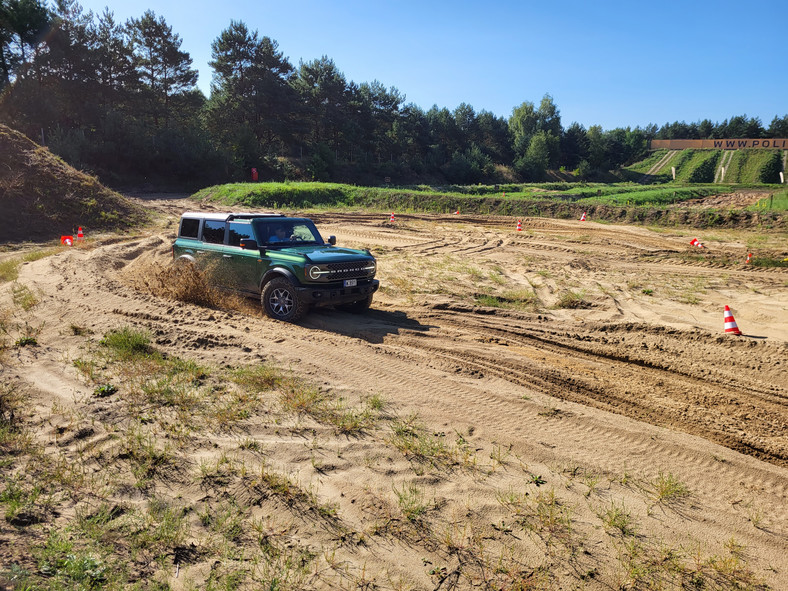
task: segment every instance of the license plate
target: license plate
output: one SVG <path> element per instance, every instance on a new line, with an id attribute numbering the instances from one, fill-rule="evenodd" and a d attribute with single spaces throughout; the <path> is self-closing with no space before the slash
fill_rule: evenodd
<path id="1" fill-rule="evenodd" d="M 348 280 L 344 280 L 343 285 L 345 287 L 353 287 L 357 286 L 357 279 L 346 279 Z"/>

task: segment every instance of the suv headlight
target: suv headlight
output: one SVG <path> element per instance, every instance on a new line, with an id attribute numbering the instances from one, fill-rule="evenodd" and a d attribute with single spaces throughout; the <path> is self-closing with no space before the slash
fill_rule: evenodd
<path id="1" fill-rule="evenodd" d="M 313 280 L 319 280 L 327 275 L 328 275 L 332 272 L 328 269 L 319 265 L 314 265 L 309 267 L 308 272 L 308 276 Z"/>

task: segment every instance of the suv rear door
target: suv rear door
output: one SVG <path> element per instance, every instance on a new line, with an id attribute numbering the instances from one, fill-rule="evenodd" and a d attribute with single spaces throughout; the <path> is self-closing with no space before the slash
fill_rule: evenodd
<path id="1" fill-rule="evenodd" d="M 195 251 L 195 259 L 200 267 L 210 276 L 217 274 L 216 280 L 220 283 L 220 270 L 222 262 L 222 253 L 224 246 L 226 223 L 224 220 L 208 219 L 204 219 L 201 234 L 201 247 Z"/>
<path id="2" fill-rule="evenodd" d="M 233 220 L 228 222 L 227 243 L 224 247 L 222 255 L 222 264 L 224 268 L 221 276 L 227 279 L 229 288 L 250 294 L 259 294 L 260 288 L 260 283 L 265 265 L 259 249 L 247 249 L 241 248 L 241 239 L 257 240 L 251 220 Z"/>

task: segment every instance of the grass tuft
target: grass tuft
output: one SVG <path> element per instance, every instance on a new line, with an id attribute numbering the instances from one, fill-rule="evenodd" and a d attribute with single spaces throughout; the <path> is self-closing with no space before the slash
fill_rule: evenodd
<path id="1" fill-rule="evenodd" d="M 120 361 L 130 361 L 143 358 L 148 358 L 157 354 L 151 345 L 151 336 L 145 331 L 137 330 L 130 327 L 124 327 L 119 329 L 108 332 L 100 342 L 100 345 L 106 347 L 115 358 Z"/>
<path id="2" fill-rule="evenodd" d="M 690 493 L 689 488 L 672 473 L 664 473 L 660 472 L 656 479 L 652 482 L 653 496 L 658 503 L 665 504 L 669 504 L 677 502 L 687 497 Z"/>

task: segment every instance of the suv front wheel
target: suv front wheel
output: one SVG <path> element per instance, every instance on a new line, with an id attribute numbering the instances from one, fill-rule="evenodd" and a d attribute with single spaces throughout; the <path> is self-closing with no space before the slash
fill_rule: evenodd
<path id="1" fill-rule="evenodd" d="M 294 322 L 301 318 L 306 311 L 307 307 L 300 299 L 298 293 L 292 283 L 288 279 L 281 277 L 270 280 L 264 287 L 261 294 L 261 302 L 266 314 L 271 318 L 289 322 Z"/>

